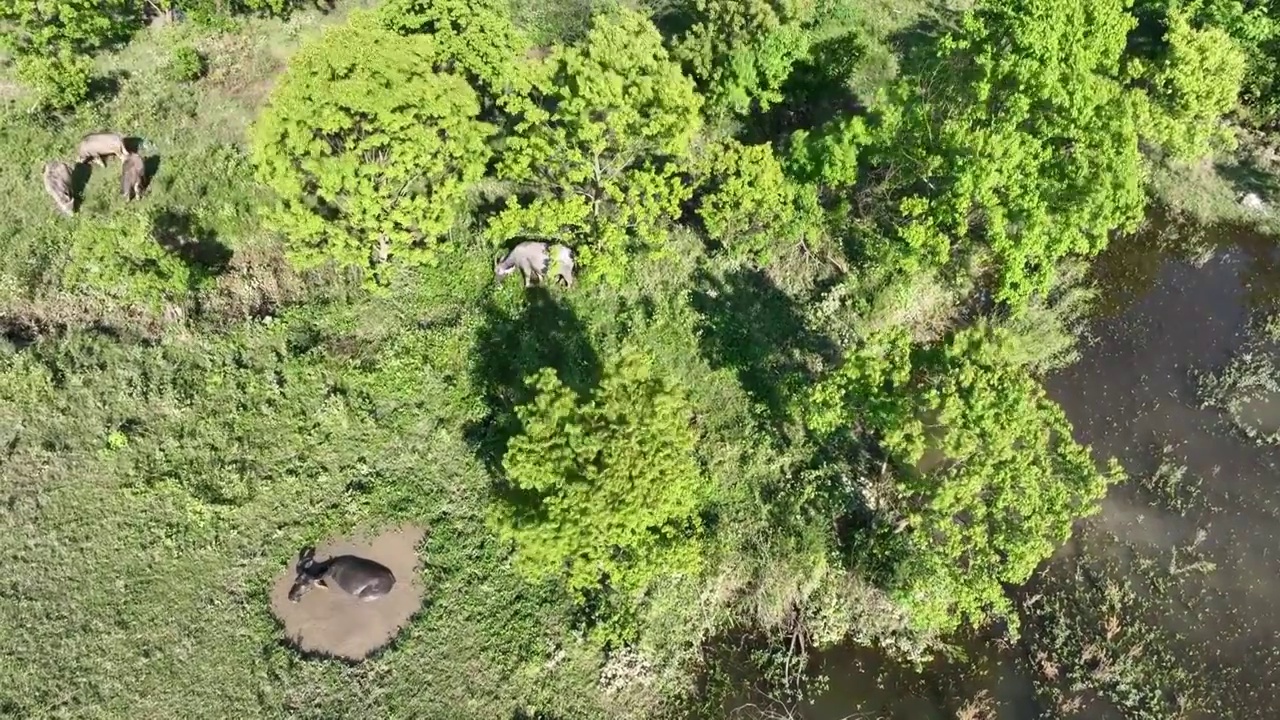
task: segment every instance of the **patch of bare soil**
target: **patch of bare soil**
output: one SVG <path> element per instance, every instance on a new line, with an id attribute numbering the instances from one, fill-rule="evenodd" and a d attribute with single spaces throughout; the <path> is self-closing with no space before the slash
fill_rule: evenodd
<path id="1" fill-rule="evenodd" d="M 391 570 L 395 577 L 395 585 L 388 595 L 373 601 L 361 601 L 336 587 L 326 589 L 314 588 L 294 603 L 286 597 L 297 574 L 292 559 L 274 582 L 270 594 L 270 606 L 273 613 L 281 622 L 289 642 L 303 652 L 327 655 L 358 661 L 390 642 L 422 604 L 423 590 L 418 571 L 418 548 L 426 532 L 421 527 L 405 526 L 385 532 L 370 540 L 365 538 L 334 538 L 317 545 L 315 557 L 321 562 L 334 555 L 353 554 L 379 562 Z"/>

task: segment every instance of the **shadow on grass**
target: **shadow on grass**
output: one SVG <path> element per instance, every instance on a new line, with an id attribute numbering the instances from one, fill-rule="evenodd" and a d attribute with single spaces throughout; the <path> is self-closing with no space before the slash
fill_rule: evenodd
<path id="1" fill-rule="evenodd" d="M 744 268 L 733 271 L 722 279 L 703 275 L 693 299 L 693 306 L 702 317 L 700 336 L 703 354 L 713 366 L 734 368 L 745 391 L 767 411 L 770 420 L 777 426 L 785 422 L 789 400 L 812 380 L 812 361 L 819 357 L 832 357 L 838 352 L 833 342 L 808 328 L 794 300 L 781 290 L 762 271 Z"/>
<path id="2" fill-rule="evenodd" d="M 152 234 L 157 243 L 183 260 L 193 272 L 193 276 L 199 280 L 219 275 L 227 268 L 232 256 L 232 251 L 216 237 L 212 230 L 199 224 L 192 214 L 184 210 L 167 209 L 156 215 L 153 220 Z"/>
<path id="3" fill-rule="evenodd" d="M 75 164 L 72 169 L 71 184 L 70 188 L 74 209 L 78 211 L 82 206 L 84 198 L 84 192 L 90 179 L 92 172 L 92 168 L 90 163 L 84 162 Z"/>
<path id="4" fill-rule="evenodd" d="M 501 461 L 509 440 L 520 428 L 514 409 L 531 399 L 532 393 L 526 382 L 529 375 L 545 367 L 553 368 L 564 383 L 580 395 L 587 395 L 600 381 L 601 363 L 586 334 L 585 329 L 572 309 L 556 301 L 545 287 L 535 287 L 527 289 L 524 300 L 516 310 L 507 310 L 490 303 L 485 309 L 485 326 L 480 335 L 471 371 L 474 385 L 482 390 L 490 412 L 483 420 L 467 428 L 466 436 L 477 455 L 494 475 L 501 475 Z"/>
<path id="5" fill-rule="evenodd" d="M 1245 159 L 1238 163 L 1215 163 L 1215 170 L 1231 185 L 1237 196 L 1248 193 L 1253 193 L 1270 202 L 1280 190 L 1280 182 L 1274 174 L 1266 171 Z"/>
<path id="6" fill-rule="evenodd" d="M 142 181 L 141 191 L 144 195 L 149 189 L 153 180 L 159 172 L 161 164 L 161 157 L 158 155 L 144 157 L 144 171 Z"/>

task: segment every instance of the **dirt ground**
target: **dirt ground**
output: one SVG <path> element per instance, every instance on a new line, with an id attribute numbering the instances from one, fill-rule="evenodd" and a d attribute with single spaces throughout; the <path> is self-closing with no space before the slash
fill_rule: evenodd
<path id="1" fill-rule="evenodd" d="M 283 623 L 285 634 L 289 641 L 304 652 L 323 654 L 359 661 L 392 640 L 422 604 L 423 589 L 417 570 L 418 562 L 417 549 L 426 532 L 421 528 L 406 526 L 387 531 L 370 540 L 363 538 L 332 538 L 316 546 L 316 560 L 323 561 L 334 555 L 351 554 L 368 558 L 387 566 L 395 576 L 395 584 L 388 596 L 372 601 L 360 601 L 335 587 L 330 589 L 314 588 L 295 603 L 289 601 L 287 595 L 296 575 L 293 560 L 284 568 L 273 584 L 270 595 L 272 613 Z"/>

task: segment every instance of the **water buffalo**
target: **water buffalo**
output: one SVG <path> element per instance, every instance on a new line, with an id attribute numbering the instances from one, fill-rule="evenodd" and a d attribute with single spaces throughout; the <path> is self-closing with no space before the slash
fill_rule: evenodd
<path id="1" fill-rule="evenodd" d="M 290 602 L 298 602 L 305 593 L 315 586 L 327 589 L 332 585 L 364 601 L 374 600 L 388 595 L 395 583 L 395 577 L 388 568 L 374 561 L 351 555 L 335 556 L 324 562 L 314 560 L 314 548 L 308 547 L 300 552 L 296 568 L 297 576 L 288 594 Z"/>
<path id="2" fill-rule="evenodd" d="M 88 134 L 83 137 L 78 147 L 77 158 L 78 163 L 92 161 L 101 166 L 105 166 L 104 156 L 114 155 L 124 160 L 129 153 L 122 136 L 115 133 L 102 132 Z"/>
<path id="3" fill-rule="evenodd" d="M 43 174 L 43 182 L 45 190 L 53 199 L 59 210 L 64 214 L 69 216 L 73 214 L 75 210 L 72 189 L 72 169 L 67 163 L 57 160 L 46 163 Z"/>

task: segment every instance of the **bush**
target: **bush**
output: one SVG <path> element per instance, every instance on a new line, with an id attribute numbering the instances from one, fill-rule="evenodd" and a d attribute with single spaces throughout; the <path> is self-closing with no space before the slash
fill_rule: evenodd
<path id="1" fill-rule="evenodd" d="M 17 73 L 19 80 L 34 92 L 37 106 L 49 110 L 69 109 L 85 101 L 89 95 L 93 64 L 90 58 L 64 48 L 52 55 L 21 55 L 17 62 Z"/>
<path id="2" fill-rule="evenodd" d="M 662 248 L 666 240 L 666 224 L 678 217 L 689 192 L 680 174 L 690 160 L 690 144 L 699 127 L 699 100 L 692 83 L 668 57 L 658 33 L 648 19 L 635 12 L 622 11 L 597 18 L 582 45 L 557 48 L 536 74 L 532 93 L 511 103 L 515 128 L 499 161 L 498 175 L 537 199 L 532 202 L 512 202 L 488 231 L 498 240 L 551 224 L 582 236 L 582 260 L 608 279 L 620 280 L 633 250 Z"/>
<path id="3" fill-rule="evenodd" d="M 671 385 L 654 376 L 648 359 L 626 352 L 607 367 L 600 385 L 588 400 L 580 397 L 547 368 L 532 378 L 537 397 L 517 410 L 523 429 L 509 444 L 502 463 L 511 487 L 510 502 L 497 506 L 496 521 L 501 531 L 516 543 L 518 567 L 533 578 L 560 576 L 583 602 L 605 593 L 605 602 L 625 616 L 657 578 L 698 574 L 701 561 L 698 512 L 708 491 L 694 453 L 696 440 L 689 405 Z M 615 617 L 595 617 L 613 624 L 613 632 L 626 633 Z"/>
<path id="4" fill-rule="evenodd" d="M 436 69 L 437 46 L 429 36 L 403 36 L 380 27 L 372 15 L 357 15 L 348 26 L 332 30 L 297 53 L 273 94 L 271 103 L 252 130 L 253 155 L 259 180 L 275 191 L 280 201 L 271 222 L 287 236 L 290 258 L 304 267 L 329 263 L 380 270 L 385 262 L 418 263 L 431 261 L 433 244 L 455 225 L 466 202 L 468 185 L 483 176 L 495 127 L 477 119 L 481 102 L 464 77 Z"/>
<path id="5" fill-rule="evenodd" d="M 207 69 L 206 59 L 191 45 L 180 45 L 173 50 L 170 61 L 167 67 L 169 77 L 176 82 L 192 82 L 203 77 Z"/>

